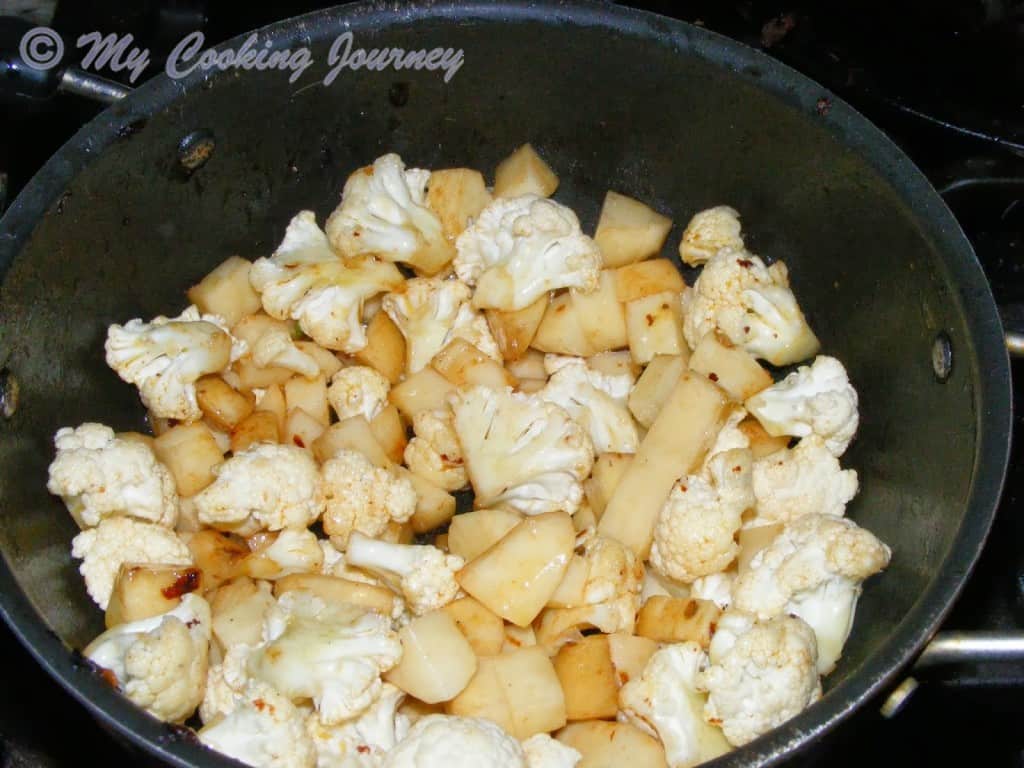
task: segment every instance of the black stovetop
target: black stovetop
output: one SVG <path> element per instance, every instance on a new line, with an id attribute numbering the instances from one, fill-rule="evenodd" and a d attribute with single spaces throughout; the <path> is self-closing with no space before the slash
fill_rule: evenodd
<path id="1" fill-rule="evenodd" d="M 1024 0 L 961 0 L 957 2 L 831 2 L 800 2 L 715 0 L 680 2 L 625 2 L 697 23 L 765 50 L 836 91 L 891 135 L 943 192 L 974 245 L 1000 303 L 1024 320 L 1024 4 Z M 822 762 L 839 767 L 903 763 L 943 765 L 967 758 L 990 766 L 1024 768 L 1024 667 L 950 668 L 927 678 L 896 719 L 882 719 L 876 706 L 866 707 L 831 738 Z M 0 658 L 5 658 L 4 695 L 0 697 L 0 768 L 62 768 L 83 763 L 117 765 L 148 762 L 100 729 L 84 710 L 50 679 L 0 624 Z M 211 42 L 328 4 L 311 0 L 282 0 L 247 7 L 210 0 L 93 0 L 60 0 L 50 23 L 67 39 L 92 29 L 133 34 L 158 55 L 188 32 L 202 28 Z M 1006 491 L 986 550 L 945 628 L 988 629 L 1024 627 L 1024 519 L 1016 513 L 1024 493 L 1024 464 L 1016 439 Z M 0 174 L 7 174 L 8 200 L 73 132 L 96 113 L 97 106 L 64 95 L 45 104 L 4 106 L 0 130 Z M 54 5 L 43 0 L 12 3 L 0 0 L 0 15 L 11 5 Z M 1015 391 L 1016 414 L 1024 413 L 1024 387 Z M 1024 381 L 1024 362 L 1013 364 L 1014 380 Z M 1015 422 L 1015 437 L 1023 423 L 1019 414 Z"/>

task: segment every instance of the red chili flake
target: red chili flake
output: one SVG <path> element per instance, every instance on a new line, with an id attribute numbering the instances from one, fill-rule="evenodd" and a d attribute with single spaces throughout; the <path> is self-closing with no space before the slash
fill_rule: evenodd
<path id="1" fill-rule="evenodd" d="M 360 744 L 356 748 L 358 753 L 365 754 L 370 753 L 371 749 L 369 746 Z"/>
<path id="2" fill-rule="evenodd" d="M 669 305 L 668 303 L 664 303 L 661 305 L 661 309 L 663 310 L 667 310 L 669 309 Z"/>
<path id="3" fill-rule="evenodd" d="M 556 309 L 556 313 L 561 313 L 565 311 L 568 305 L 564 304 L 560 304 Z"/>
<path id="4" fill-rule="evenodd" d="M 826 97 L 822 97 L 817 100 L 816 105 L 816 110 L 819 116 L 825 117 L 830 111 L 833 104 L 830 99 Z"/>
<path id="5" fill-rule="evenodd" d="M 732 471 L 735 473 L 738 473 L 742 471 L 742 467 L 740 466 L 735 466 Z"/>
<path id="6" fill-rule="evenodd" d="M 108 684 L 112 687 L 117 688 L 119 687 L 119 682 L 115 674 L 112 670 L 105 668 L 101 668 L 99 672 L 100 677 Z"/>
<path id="7" fill-rule="evenodd" d="M 193 628 L 201 623 L 199 619 L 194 618 L 186 622 L 186 626 L 189 630 Z"/>
<path id="8" fill-rule="evenodd" d="M 648 326 L 652 326 L 654 321 L 654 318 L 652 314 L 646 314 L 645 317 L 646 322 Z"/>
<path id="9" fill-rule="evenodd" d="M 748 259 L 738 259 L 737 261 L 738 265 L 744 268 L 750 268 L 753 266 L 753 262 Z"/>
<path id="10" fill-rule="evenodd" d="M 684 493 L 688 490 L 686 485 L 680 482 L 679 487 Z"/>
<path id="11" fill-rule="evenodd" d="M 712 621 L 710 622 L 709 623 L 709 633 L 712 637 L 713 636 L 717 630 L 717 623 L 713 621 Z"/>
<path id="12" fill-rule="evenodd" d="M 171 600 L 180 597 L 185 594 L 196 591 L 199 587 L 201 583 L 201 571 L 197 568 L 189 568 L 182 573 L 171 585 L 162 589 L 161 592 L 166 599 Z"/>
<path id="13" fill-rule="evenodd" d="M 711 381 L 716 382 L 720 379 L 719 378 L 717 374 L 713 372 L 712 372 L 710 373 L 709 373 L 708 377 Z"/>
<path id="14" fill-rule="evenodd" d="M 685 618 L 690 618 L 696 614 L 698 607 L 696 602 L 692 600 L 688 601 L 683 613 Z"/>
<path id="15" fill-rule="evenodd" d="M 305 448 L 305 444 L 301 437 L 297 435 L 293 436 L 293 443 L 301 448 Z"/>
<path id="16" fill-rule="evenodd" d="M 618 677 L 620 685 L 624 685 L 629 682 L 630 678 L 628 673 L 620 670 L 618 673 Z"/>
<path id="17" fill-rule="evenodd" d="M 743 330 L 745 334 L 749 334 L 750 330 L 750 327 L 748 326 L 744 326 Z"/>
<path id="18" fill-rule="evenodd" d="M 261 698 L 256 698 L 253 702 L 254 707 L 258 710 L 262 712 L 265 708 L 267 706 L 265 701 Z"/>

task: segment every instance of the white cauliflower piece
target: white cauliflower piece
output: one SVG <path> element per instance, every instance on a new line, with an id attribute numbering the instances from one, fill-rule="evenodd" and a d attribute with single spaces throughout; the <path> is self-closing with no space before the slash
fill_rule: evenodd
<path id="1" fill-rule="evenodd" d="M 855 607 L 863 581 L 888 566 L 891 550 L 870 532 L 859 527 L 851 520 L 827 515 L 809 514 L 788 523 L 769 545 L 755 554 L 733 586 L 733 606 L 765 620 L 785 613 L 798 616 L 812 627 L 817 637 L 819 670 L 824 674 L 832 669 L 839 657 L 852 625 Z"/>
<path id="2" fill-rule="evenodd" d="M 408 373 L 414 373 L 427 366 L 433 357 L 454 339 L 461 338 L 477 347 L 481 352 L 496 360 L 502 360 L 498 346 L 484 317 L 473 310 L 469 302 L 473 291 L 460 280 L 435 278 L 412 278 L 383 298 L 382 307 L 402 333 L 406 341 L 406 365 Z"/>
<path id="3" fill-rule="evenodd" d="M 751 456 L 749 450 L 735 449 L 716 454 L 709 468 L 712 478 L 710 482 L 697 475 L 689 475 L 675 485 L 659 515 L 650 554 L 650 565 L 673 580 L 689 583 L 700 577 L 724 570 L 737 555 L 739 549 L 733 537 L 742 525 L 742 514 L 754 503 L 751 482 Z"/>
<path id="4" fill-rule="evenodd" d="M 589 476 L 594 460 L 593 446 L 584 429 L 563 409 L 534 396 L 478 386 L 458 391 L 451 396 L 455 430 L 462 448 L 469 476 L 479 507 L 505 506 L 530 515 L 559 510 L 574 514 L 583 500 L 582 481 Z"/>
<path id="5" fill-rule="evenodd" d="M 700 473 L 703 478 L 710 481 L 712 479 L 710 469 L 711 463 L 717 455 L 731 450 L 746 449 L 750 447 L 749 437 L 739 428 L 739 424 L 748 416 L 746 410 L 736 405 L 729 412 L 713 444 L 706 454 Z"/>
<path id="6" fill-rule="evenodd" d="M 426 204 L 426 189 L 431 172 L 421 169 L 407 169 L 398 154 L 390 153 L 376 159 L 372 165 L 361 168 L 350 175 L 344 187 L 341 203 L 327 220 L 325 229 L 331 244 L 347 257 L 363 254 L 374 255 L 391 262 L 402 262 L 433 274 L 439 271 L 454 255 L 450 244 L 444 236 L 440 219 Z"/>
<path id="7" fill-rule="evenodd" d="M 851 469 L 843 470 L 835 456 L 826 448 L 822 438 L 813 435 L 803 438 L 793 449 L 783 449 L 754 462 L 752 475 L 753 489 L 756 500 L 756 517 L 749 521 L 748 526 L 791 521 L 804 515 L 817 513 L 842 517 L 848 503 L 856 496 L 859 487 L 857 472 Z"/>
<path id="8" fill-rule="evenodd" d="M 706 699 L 698 687 L 699 674 L 707 659 L 700 645 L 691 641 L 664 646 L 649 659 L 640 677 L 629 681 L 619 689 L 619 719 L 630 723 L 662 741 L 668 768 L 689 768 L 728 752 L 730 748 L 720 730 L 705 722 L 703 715 Z"/>
<path id="9" fill-rule="evenodd" d="M 365 569 L 386 579 L 397 578 L 402 592 L 412 612 L 418 616 L 440 608 L 460 596 L 461 591 L 453 575 L 465 565 L 464 558 L 450 554 L 430 545 L 402 545 L 370 538 L 354 531 L 349 538 L 346 559 L 349 565 Z"/>
<path id="10" fill-rule="evenodd" d="M 119 439 L 108 426 L 96 423 L 85 423 L 76 428 L 60 428 L 54 438 L 56 455 L 49 467 L 48 491 L 61 497 L 78 524 L 83 528 L 95 526 L 106 516 L 124 515 L 171 528 L 175 526 L 179 512 L 179 502 L 173 477 L 164 465 L 158 461 L 149 447 L 139 441 Z"/>
<path id="11" fill-rule="evenodd" d="M 250 282 L 261 298 L 265 312 L 278 319 L 296 319 L 304 333 L 325 348 L 353 354 L 366 346 L 367 338 L 360 319 L 364 302 L 378 294 L 394 288 L 404 282 L 401 273 L 394 265 L 368 257 L 357 257 L 343 260 L 333 250 L 311 211 L 302 211 L 290 221 L 282 242 L 271 258 L 257 258 L 250 270 Z"/>
<path id="12" fill-rule="evenodd" d="M 109 327 L 105 347 L 107 364 L 126 382 L 137 386 L 143 403 L 158 417 L 191 421 L 200 419 L 202 415 L 196 399 L 195 381 L 202 376 L 223 370 L 246 349 L 244 343 L 236 341 L 223 327 L 223 319 L 213 315 L 201 315 L 193 305 L 176 318 L 158 316 L 148 323 L 135 318 L 122 325 L 114 324 Z"/>
<path id="13" fill-rule="evenodd" d="M 599 249 L 591 238 L 582 233 L 577 217 L 571 209 L 554 201 L 533 195 L 497 199 L 488 205 L 456 240 L 457 253 L 453 265 L 459 279 L 477 287 L 472 300 L 476 307 L 510 311 L 523 309 L 549 291 L 561 288 L 572 288 L 588 293 L 596 289 L 602 260 Z"/>
<path id="14" fill-rule="evenodd" d="M 575 768 L 582 759 L 581 753 L 575 749 L 556 740 L 546 733 L 538 733 L 525 740 L 521 744 L 525 755 L 527 768 Z"/>
<path id="15" fill-rule="evenodd" d="M 257 443 L 234 455 L 216 468 L 214 482 L 193 497 L 199 521 L 206 525 L 247 535 L 262 529 L 306 528 L 320 516 L 325 504 L 320 474 L 315 461 L 307 452 L 295 446 Z"/>
<path id="16" fill-rule="evenodd" d="M 803 438 L 813 434 L 823 438 L 826 447 L 836 458 L 843 454 L 856 433 L 859 421 L 857 392 L 850 383 L 845 369 L 841 362 L 832 357 L 821 355 L 816 358 L 811 366 L 802 366 L 779 382 L 748 399 L 745 406 L 757 418 L 768 433 L 774 436 L 789 435 Z"/>
<path id="17" fill-rule="evenodd" d="M 307 730 L 316 747 L 318 768 L 379 768 L 386 753 L 405 737 L 410 728 L 409 718 L 397 711 L 405 698 L 405 693 L 390 683 L 384 683 L 379 698 L 361 715 L 334 726 L 325 726 L 314 714 L 307 719 Z"/>
<path id="18" fill-rule="evenodd" d="M 425 478 L 446 491 L 460 490 L 468 484 L 468 477 L 462 448 L 454 428 L 452 411 L 447 407 L 442 410 L 421 410 L 413 416 L 413 428 L 415 435 L 408 443 L 404 452 L 405 463 L 411 472 Z"/>
<path id="19" fill-rule="evenodd" d="M 323 552 L 316 534 L 308 529 L 294 528 L 286 528 L 275 534 L 269 534 L 274 537 L 270 545 L 258 551 L 258 556 L 270 562 L 277 570 L 270 577 L 279 578 L 296 573 L 319 573 L 323 563 Z"/>
<path id="20" fill-rule="evenodd" d="M 381 373 L 367 366 L 356 365 L 341 369 L 332 376 L 326 397 L 340 421 L 355 416 L 363 416 L 368 422 L 373 420 L 388 403 L 388 394 L 390 390 L 390 383 Z"/>
<path id="21" fill-rule="evenodd" d="M 742 746 L 796 715 L 822 695 L 817 669 L 817 655 L 814 633 L 801 619 L 782 615 L 769 621 L 755 623 L 750 616 L 731 610 L 721 616 L 709 649 L 710 664 L 699 677 L 698 685 L 709 692 L 704 714 L 708 723 L 720 726 L 727 740 L 735 746 Z"/>
<path id="22" fill-rule="evenodd" d="M 396 634 L 390 629 L 390 618 L 344 603 L 328 603 L 308 592 L 292 591 L 281 596 L 268 613 L 264 629 L 264 642 L 248 654 L 245 667 L 252 678 L 266 682 L 292 701 L 313 700 L 320 721 L 326 725 L 338 724 L 365 711 L 377 700 L 383 690 L 380 675 L 395 666 L 401 658 L 402 646 Z"/>
<path id="23" fill-rule="evenodd" d="M 106 610 L 118 571 L 123 563 L 141 564 L 192 565 L 193 559 L 188 547 L 174 531 L 159 525 L 139 521 L 125 517 L 105 517 L 96 527 L 83 530 L 72 540 L 72 556 L 83 560 L 79 570 L 85 580 L 88 593 L 101 609 Z"/>
<path id="24" fill-rule="evenodd" d="M 423 717 L 414 724 L 404 739 L 385 756 L 382 768 L 481 768 L 527 768 L 526 758 L 521 744 L 491 721 L 480 718 L 471 718 L 436 714 Z"/>
<path id="25" fill-rule="evenodd" d="M 635 453 L 639 444 L 638 430 L 625 401 L 631 387 L 628 374 L 614 375 L 602 373 L 591 369 L 582 358 L 573 358 L 571 363 L 560 361 L 557 369 L 551 374 L 547 384 L 537 393 L 540 398 L 561 407 L 588 431 L 595 453 Z"/>
<path id="26" fill-rule="evenodd" d="M 321 466 L 326 507 L 323 516 L 324 530 L 338 549 L 346 549 L 351 533 L 357 532 L 373 537 L 381 535 L 392 521 L 402 523 L 408 521 L 415 511 L 417 498 L 409 479 L 388 468 L 376 467 L 359 451 L 341 450 Z"/>
<path id="27" fill-rule="evenodd" d="M 732 604 L 732 588 L 735 578 L 735 573 L 731 571 L 725 571 L 700 577 L 692 583 L 689 595 L 693 598 L 712 601 L 720 608 L 724 610 Z"/>
<path id="28" fill-rule="evenodd" d="M 320 572 L 324 575 L 328 575 L 368 584 L 380 586 L 382 582 L 359 569 L 351 567 L 346 560 L 344 552 L 335 547 L 329 539 L 321 539 L 319 543 L 323 556 Z"/>
<path id="29" fill-rule="evenodd" d="M 736 345 L 775 365 L 784 365 L 801 361 L 816 353 L 820 345 L 806 321 L 789 286 L 787 269 L 781 261 L 767 268 L 760 258 L 745 251 L 724 248 L 710 258 L 691 290 L 683 295 L 684 335 L 693 349 L 706 333 L 719 329 Z"/>
<path id="30" fill-rule="evenodd" d="M 84 655 L 96 664 L 112 673 L 120 690 L 132 701 L 160 719 L 169 722 L 180 722 L 191 716 L 202 700 L 206 681 L 211 625 L 210 607 L 203 598 L 191 593 L 183 596 L 180 603 L 171 611 L 157 616 L 116 626 L 100 635 L 85 648 Z"/>
<path id="31" fill-rule="evenodd" d="M 741 252 L 744 247 L 738 211 L 728 206 L 722 205 L 697 212 L 690 220 L 683 234 L 679 247 L 679 254 L 684 263 L 695 266 L 705 263 L 719 251 L 726 248 Z"/>
<path id="32" fill-rule="evenodd" d="M 320 369 L 316 359 L 299 348 L 294 342 L 293 338 L 285 329 L 274 326 L 263 333 L 254 343 L 251 350 L 252 360 L 259 367 L 275 367 L 287 369 L 308 378 L 313 378 L 319 375 Z"/>

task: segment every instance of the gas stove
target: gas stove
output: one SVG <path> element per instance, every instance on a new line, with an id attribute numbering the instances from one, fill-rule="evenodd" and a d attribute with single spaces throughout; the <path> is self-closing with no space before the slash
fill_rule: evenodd
<path id="1" fill-rule="evenodd" d="M 1008 321 L 1024 329 L 1024 86 L 1024 4 L 1021 0 L 885 3 L 873 1 L 828 3 L 722 0 L 654 1 L 623 3 L 690 21 L 762 49 L 827 86 L 864 113 L 904 149 L 945 197 L 973 244 Z M 921 684 L 893 718 L 881 716 L 882 700 L 862 710 L 830 737 L 815 761 L 836 766 L 890 765 L 899 761 L 944 765 L 967 756 L 990 766 L 1024 766 L 1024 735 L 1019 722 L 1024 709 L 1024 665 L 993 664 L 937 668 L 919 676 Z M 86 754 L 90 763 L 150 765 L 150 761 L 107 732 L 45 674 L 2 625 L 0 651 L 6 660 L 6 696 L 0 697 L 0 768 L 79 765 Z M 63 0 L 0 0 L 0 15 L 16 11 L 55 28 L 66 40 L 93 29 L 130 34 L 154 53 L 149 73 L 162 71 L 160 59 L 186 33 L 200 29 L 211 43 L 327 4 L 310 0 L 284 0 L 245 7 L 211 0 L 97 0 L 88 4 Z M 944 628 L 969 630 L 1024 628 L 1024 518 L 1017 513 L 1024 487 L 1021 441 L 1016 439 L 1004 496 L 986 551 Z M 67 94 L 41 102 L 6 102 L 0 128 L 0 210 L 68 137 L 100 109 L 95 104 Z M 1024 414 L 1024 387 L 1015 392 L 1016 414 Z M 1012 368 L 1016 381 L 1024 381 L 1024 361 Z"/>

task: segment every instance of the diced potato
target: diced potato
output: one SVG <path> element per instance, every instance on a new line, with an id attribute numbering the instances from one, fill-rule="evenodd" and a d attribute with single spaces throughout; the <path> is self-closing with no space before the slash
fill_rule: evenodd
<path id="1" fill-rule="evenodd" d="M 451 240 L 457 238 L 468 225 L 470 219 L 475 219 L 479 214 L 491 201 L 492 197 L 480 172 L 469 168 L 454 168 L 431 171 L 426 199 L 427 206 L 437 214 L 441 222 L 444 235 Z"/>
<path id="2" fill-rule="evenodd" d="M 589 501 L 596 518 L 600 520 L 610 499 L 612 498 L 619 483 L 633 461 L 635 454 L 613 453 L 605 453 L 597 455 L 592 471 L 592 475 L 587 488 Z"/>
<path id="3" fill-rule="evenodd" d="M 377 312 L 369 322 L 366 331 L 368 343 L 363 349 L 355 353 L 354 358 L 359 364 L 371 367 L 383 375 L 393 385 L 398 383 L 405 368 L 406 345 L 404 337 L 399 329 L 385 312 Z"/>
<path id="4" fill-rule="evenodd" d="M 193 533 L 199 531 L 204 527 L 198 518 L 198 512 L 193 497 L 183 497 L 179 499 L 179 514 L 174 530 L 178 533 Z"/>
<path id="5" fill-rule="evenodd" d="M 577 532 L 581 532 L 592 526 L 596 526 L 598 520 L 590 504 L 584 502 L 573 516 L 573 524 Z"/>
<path id="6" fill-rule="evenodd" d="M 705 375 L 723 389 L 735 400 L 742 402 L 773 384 L 772 376 L 759 364 L 755 358 L 743 349 L 735 346 L 723 335 L 712 332 L 705 335 L 699 342 L 690 359 L 690 369 Z"/>
<path id="7" fill-rule="evenodd" d="M 673 221 L 634 198 L 609 190 L 606 194 L 595 233 L 594 240 L 600 249 L 605 267 L 616 267 L 646 259 L 660 252 Z"/>
<path id="8" fill-rule="evenodd" d="M 555 735 L 556 739 L 581 753 L 582 759 L 575 768 L 621 768 L 626 765 L 632 768 L 668 768 L 663 747 L 657 739 L 627 723 L 594 720 L 568 724 Z"/>
<path id="9" fill-rule="evenodd" d="M 618 688 L 615 669 L 612 663 L 609 649 L 608 636 L 601 634 L 585 637 L 580 642 L 565 644 L 551 661 L 561 684 L 565 699 L 566 717 L 569 721 L 596 719 L 614 719 L 618 710 Z"/>
<path id="10" fill-rule="evenodd" d="M 275 581 L 273 589 L 276 598 L 290 591 L 301 590 L 311 592 L 329 603 L 343 602 L 360 606 L 389 616 L 394 606 L 395 595 L 389 588 L 333 576 L 310 573 L 300 573 L 287 575 Z"/>
<path id="11" fill-rule="evenodd" d="M 187 291 L 188 300 L 199 308 L 202 314 L 216 314 L 223 318 L 229 327 L 235 325 L 243 316 L 258 312 L 261 307 L 260 297 L 252 287 L 249 280 L 251 262 L 238 256 L 232 256 L 223 262 Z"/>
<path id="12" fill-rule="evenodd" d="M 209 428 L 204 423 L 198 423 L 180 424 L 169 429 L 154 440 L 153 449 L 158 460 L 168 468 L 175 480 L 177 491 L 180 496 L 193 496 L 215 480 L 213 469 L 224 461 L 224 456 Z"/>
<path id="13" fill-rule="evenodd" d="M 327 388 L 326 381 L 323 375 L 311 379 L 297 375 L 288 380 L 283 387 L 287 410 L 301 409 L 321 423 L 325 427 L 330 424 L 330 408 L 327 397 Z"/>
<path id="14" fill-rule="evenodd" d="M 499 676 L 502 656 L 479 656 L 476 673 L 464 690 L 457 696 L 446 704 L 446 712 L 451 715 L 466 717 L 478 717 L 487 719 L 499 725 L 507 732 L 511 733 L 514 726 L 510 702 L 505 693 L 503 683 Z"/>
<path id="15" fill-rule="evenodd" d="M 302 408 L 295 408 L 288 411 L 283 439 L 283 443 L 310 450 L 317 440 L 325 432 L 325 424 L 319 419 L 311 415 Z"/>
<path id="16" fill-rule="evenodd" d="M 545 387 L 548 381 L 541 379 L 520 379 L 515 391 L 527 394 L 536 393 Z"/>
<path id="17" fill-rule="evenodd" d="M 661 410 L 683 372 L 687 369 L 686 355 L 657 355 L 647 365 L 629 396 L 628 403 L 629 409 L 638 422 L 645 427 L 649 428 Z"/>
<path id="18" fill-rule="evenodd" d="M 413 531 L 419 535 L 436 529 L 452 520 L 456 510 L 456 501 L 455 497 L 442 488 L 438 487 L 428 480 L 412 472 L 404 472 L 412 484 L 417 497 L 416 508 L 409 522 Z"/>
<path id="19" fill-rule="evenodd" d="M 572 294 L 568 292 L 556 296 L 550 301 L 532 342 L 533 347 L 543 352 L 588 357 L 598 352 L 586 337 L 572 301 Z"/>
<path id="20" fill-rule="evenodd" d="M 275 601 L 268 583 L 251 579 L 247 577 L 239 577 L 223 584 L 208 595 L 212 616 L 212 633 L 223 649 L 240 644 L 255 645 L 261 642 L 264 619 L 268 610 L 273 606 Z"/>
<path id="21" fill-rule="evenodd" d="M 427 703 L 437 703 L 451 700 L 465 688 L 476 672 L 477 658 L 472 647 L 449 614 L 443 611 L 434 611 L 414 618 L 398 632 L 404 650 L 400 662 L 384 675 L 384 679 L 418 699 Z"/>
<path id="22" fill-rule="evenodd" d="M 122 432 L 116 433 L 116 438 L 130 442 L 135 442 L 144 445 L 152 451 L 154 437 L 151 435 L 147 435 L 139 432 L 131 431 Z"/>
<path id="23" fill-rule="evenodd" d="M 249 391 L 256 389 L 265 389 L 274 385 L 282 385 L 295 374 L 290 370 L 285 368 L 271 367 L 260 367 L 255 364 L 250 355 L 246 355 L 233 363 L 233 370 L 238 378 L 240 390 Z"/>
<path id="24" fill-rule="evenodd" d="M 519 626 L 526 626 L 539 614 L 562 579 L 575 546 L 575 534 L 570 515 L 557 511 L 525 518 L 499 541 L 470 562 L 456 574 L 457 581 L 464 590 L 500 616 Z"/>
<path id="25" fill-rule="evenodd" d="M 637 617 L 636 634 L 658 642 L 671 643 L 690 641 L 696 642 L 706 649 L 722 611 L 713 601 L 694 598 L 679 598 L 657 595 L 651 597 L 642 605 Z"/>
<path id="26" fill-rule="evenodd" d="M 482 352 L 474 345 L 462 338 L 455 338 L 433 357 L 429 365 L 457 387 L 467 387 L 478 385 L 501 389 L 507 386 L 515 386 L 516 380 L 503 366 Z"/>
<path id="27" fill-rule="evenodd" d="M 119 569 L 105 615 L 105 624 L 107 628 L 156 616 L 171 610 L 179 604 L 182 595 L 200 590 L 202 582 L 202 571 L 197 567 L 174 565 L 139 565 L 124 563 Z"/>
<path id="28" fill-rule="evenodd" d="M 617 685 L 621 686 L 633 679 L 640 677 L 649 659 L 659 648 L 658 643 L 648 638 L 629 634 L 622 632 L 618 632 L 608 635 L 609 654 L 615 671 Z"/>
<path id="29" fill-rule="evenodd" d="M 543 352 L 532 348 L 525 351 L 523 355 L 515 360 L 507 361 L 506 367 L 512 375 L 521 381 L 525 379 L 546 380 L 548 376 L 544 363 L 545 356 Z"/>
<path id="30" fill-rule="evenodd" d="M 246 342 L 250 350 L 261 337 L 271 329 L 278 329 L 292 335 L 295 328 L 294 321 L 276 319 L 261 311 L 243 317 L 231 327 L 231 332 L 234 337 Z"/>
<path id="31" fill-rule="evenodd" d="M 152 411 L 147 411 L 146 420 L 154 437 L 158 437 L 177 424 L 176 420 L 156 416 Z"/>
<path id="32" fill-rule="evenodd" d="M 392 404 L 387 404 L 369 423 L 370 429 L 377 442 L 391 460 L 397 463 L 401 463 L 408 440 L 405 426 L 401 418 L 397 407 Z"/>
<path id="33" fill-rule="evenodd" d="M 545 606 L 557 608 L 577 606 L 584 603 L 585 589 L 589 574 L 589 567 L 586 560 L 582 556 L 574 554 L 571 559 L 562 580 Z M 581 530 L 576 525 L 576 531 Z"/>
<path id="34" fill-rule="evenodd" d="M 415 724 L 418 720 L 430 715 L 437 714 L 445 715 L 445 706 L 443 703 L 435 704 L 428 704 L 411 697 L 406 697 L 398 709 L 399 714 L 408 718 L 411 724 Z"/>
<path id="35" fill-rule="evenodd" d="M 520 147 L 498 165 L 495 171 L 494 197 L 514 197 L 526 194 L 534 194 L 543 197 L 550 197 L 558 187 L 559 181 L 557 176 L 528 142 Z"/>
<path id="36" fill-rule="evenodd" d="M 247 397 L 231 388 L 219 375 L 203 376 L 195 384 L 197 402 L 204 415 L 204 420 L 217 430 L 229 432 L 253 411 L 253 398 Z"/>
<path id="37" fill-rule="evenodd" d="M 449 527 L 449 552 L 463 558 L 469 563 L 500 540 L 522 521 L 523 517 L 517 512 L 506 509 L 481 509 L 457 515 L 453 518 Z"/>
<path id="38" fill-rule="evenodd" d="M 463 597 L 446 605 L 441 609 L 449 614 L 478 656 L 491 656 L 500 653 L 505 641 L 505 626 L 503 620 L 472 597 Z"/>
<path id="39" fill-rule="evenodd" d="M 535 632 L 531 626 L 521 627 L 512 624 L 504 623 L 504 640 L 501 653 L 505 653 L 517 650 L 521 648 L 536 646 L 537 642 Z"/>
<path id="40" fill-rule="evenodd" d="M 309 340 L 300 340 L 295 342 L 295 346 L 301 351 L 314 359 L 320 369 L 322 375 L 328 380 L 343 367 L 341 360 L 331 351 Z"/>
<path id="41" fill-rule="evenodd" d="M 405 419 L 411 423 L 417 413 L 423 410 L 440 410 L 447 406 L 447 396 L 455 390 L 455 385 L 431 367 L 427 366 L 393 387 L 389 393 L 389 400 L 395 404 Z"/>
<path id="42" fill-rule="evenodd" d="M 221 431 L 207 420 L 204 418 L 203 422 L 210 430 L 220 451 L 224 454 L 230 451 L 231 441 L 231 437 L 229 433 Z"/>
<path id="43" fill-rule="evenodd" d="M 602 352 L 587 358 L 587 366 L 593 370 L 610 375 L 628 375 L 631 381 L 635 383 L 643 368 L 633 360 L 632 356 L 628 350 Z"/>
<path id="44" fill-rule="evenodd" d="M 628 343 L 624 306 L 617 298 L 615 285 L 616 281 L 615 272 L 611 270 L 602 270 L 597 289 L 589 294 L 580 293 L 574 289 L 569 292 L 574 311 L 584 337 L 595 353 L 624 348 Z"/>
<path id="45" fill-rule="evenodd" d="M 395 521 L 390 521 L 385 530 L 379 537 L 382 540 L 391 543 L 407 545 L 413 543 L 415 538 L 415 533 L 410 523 L 399 523 Z"/>
<path id="46" fill-rule="evenodd" d="M 790 440 L 790 436 L 773 436 L 768 433 L 756 418 L 751 417 L 744 420 L 738 425 L 738 429 L 746 435 L 749 441 L 753 460 L 763 458 L 788 447 Z"/>
<path id="47" fill-rule="evenodd" d="M 629 347 L 635 361 L 639 363 L 647 363 L 657 355 L 686 355 L 688 349 L 682 333 L 682 312 L 679 294 L 672 292 L 663 292 L 632 301 L 626 304 L 626 312 Z"/>
<path id="48" fill-rule="evenodd" d="M 615 270 L 615 282 L 616 298 L 624 304 L 648 296 L 665 292 L 682 293 L 686 286 L 684 279 L 675 264 L 667 259 L 655 259 L 625 266 Z"/>
<path id="49" fill-rule="evenodd" d="M 244 541 L 238 537 L 206 527 L 190 536 L 187 543 L 195 564 L 203 572 L 202 587 L 204 592 L 214 590 L 223 583 L 242 575 L 250 550 Z"/>
<path id="50" fill-rule="evenodd" d="M 684 372 L 656 419 L 643 439 L 633 460 L 622 476 L 599 521 L 598 532 L 627 544 L 641 559 L 647 559 L 657 517 L 675 481 L 695 468 L 703 458 L 721 429 L 727 400 L 724 392 L 702 376 Z"/>
<path id="51" fill-rule="evenodd" d="M 536 334 L 549 303 L 549 295 L 545 294 L 521 310 L 511 311 L 488 309 L 484 311 L 490 329 L 504 360 L 513 361 L 520 359 L 526 352 Z"/>
<path id="52" fill-rule="evenodd" d="M 739 548 L 737 559 L 737 571 L 740 575 L 747 570 L 750 560 L 760 551 L 769 545 L 781 531 L 784 527 L 784 523 L 774 523 L 767 525 L 743 528 L 740 530 L 738 538 Z"/>
<path id="53" fill-rule="evenodd" d="M 392 462 L 376 439 L 370 425 L 362 415 L 356 415 L 333 424 L 321 433 L 312 444 L 313 457 L 322 464 L 342 450 L 356 451 L 363 454 L 372 465 L 379 467 L 390 467 Z"/>
<path id="54" fill-rule="evenodd" d="M 448 545 L 448 533 L 444 532 L 436 535 L 433 540 L 433 546 L 446 552 L 449 552 Z"/>
<path id="55" fill-rule="evenodd" d="M 280 434 L 276 415 L 268 411 L 255 411 L 238 424 L 231 434 L 230 450 L 236 454 L 241 452 L 253 444 L 262 442 L 275 443 L 280 442 Z"/>
<path id="56" fill-rule="evenodd" d="M 263 395 L 255 405 L 255 412 L 268 412 L 274 415 L 277 421 L 278 433 L 281 434 L 284 432 L 287 415 L 287 409 L 283 392 L 282 386 L 274 384 L 266 388 Z"/>

